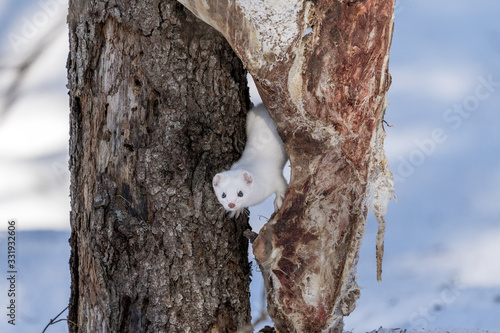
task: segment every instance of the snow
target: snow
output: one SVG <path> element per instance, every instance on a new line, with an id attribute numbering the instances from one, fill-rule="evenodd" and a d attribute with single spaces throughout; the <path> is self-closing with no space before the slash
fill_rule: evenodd
<path id="1" fill-rule="evenodd" d="M 375 240 L 377 229 L 375 218 L 370 213 L 358 268 L 358 282 L 362 289 L 356 310 L 345 320 L 345 329 L 358 333 L 375 331 L 379 333 L 420 332 L 422 328 L 437 333 L 500 332 L 500 156 L 498 147 L 500 140 L 500 60 L 498 56 L 500 50 L 498 17 L 500 3 L 495 1 L 409 0 L 398 2 L 390 66 L 393 79 L 386 119 L 393 127 L 387 127 L 386 151 L 395 182 L 397 201 L 390 201 L 388 209 L 382 282 L 376 282 Z M 20 94 L 9 112 L 0 111 L 0 232 L 6 231 L 8 218 L 18 219 L 18 310 L 17 325 L 13 327 L 6 322 L 7 286 L 6 259 L 0 262 L 0 306 L 0 332 L 41 332 L 47 323 L 67 305 L 69 296 L 69 239 L 68 117 L 65 61 L 67 54 L 67 36 L 63 25 L 53 42 L 25 77 Z M 7 39 L 8 33 L 22 33 L 23 16 L 29 20 L 43 9 L 36 0 L 0 1 L 0 91 L 2 95 L 14 76 L 12 64 L 20 61 L 21 55 L 36 46 L 36 38 L 30 39 L 21 53 L 16 53 Z M 250 224 L 258 231 L 273 210 L 273 198 L 252 209 Z M 252 289 L 252 314 L 257 318 L 263 305 L 261 272 L 254 271 Z M 6 258 L 6 234 L 0 233 L 0 258 Z M 40 35 L 58 21 L 60 14 L 54 14 L 46 25 L 40 27 Z M 51 327 L 47 332 L 67 332 L 66 322 Z M 251 89 L 252 98 L 258 98 L 256 91 Z"/>
<path id="2" fill-rule="evenodd" d="M 27 1 L 8 1 L 3 4 L 4 11 L 17 14 L 21 19 L 1 13 L 0 36 L 0 95 L 5 94 L 8 85 L 12 83 L 16 75 L 16 67 L 23 61 L 23 57 L 37 47 L 39 39 L 53 26 L 59 24 L 60 28 L 51 43 L 39 56 L 34 66 L 27 71 L 19 87 L 19 94 L 9 110 L 0 110 L 0 222 L 12 217 L 17 217 L 24 229 L 46 229 L 69 230 L 69 174 L 68 170 L 69 111 L 65 67 L 68 50 L 68 35 L 60 19 L 65 17 L 65 9 L 61 4 L 62 0 L 48 0 L 43 2 Z M 43 12 L 50 20 L 43 24 L 39 24 L 35 34 L 18 50 L 8 42 L 8 34 L 23 35 L 24 28 L 20 21 L 31 20 Z M 52 11 L 47 12 L 48 4 L 52 4 Z M 4 97 L 0 101 L 3 107 Z"/>

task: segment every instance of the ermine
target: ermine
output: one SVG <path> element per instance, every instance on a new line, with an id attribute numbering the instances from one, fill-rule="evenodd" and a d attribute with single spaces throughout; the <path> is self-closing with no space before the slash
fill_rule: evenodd
<path id="1" fill-rule="evenodd" d="M 277 132 L 274 122 L 263 104 L 259 104 L 248 112 L 246 122 L 246 128 L 247 142 L 241 158 L 231 166 L 230 170 L 219 173 L 213 178 L 213 187 L 219 201 L 223 205 L 224 209 L 230 213 L 230 217 L 238 217 L 245 208 L 259 204 L 274 193 L 276 197 L 274 203 L 275 213 L 281 208 L 288 185 L 283 175 L 283 169 L 288 158 L 282 141 Z"/>

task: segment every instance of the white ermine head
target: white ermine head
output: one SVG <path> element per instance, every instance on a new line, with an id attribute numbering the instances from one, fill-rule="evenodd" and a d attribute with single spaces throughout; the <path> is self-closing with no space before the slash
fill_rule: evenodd
<path id="1" fill-rule="evenodd" d="M 231 170 L 216 174 L 212 182 L 214 190 L 219 201 L 227 211 L 235 211 L 247 207 L 246 202 L 247 202 L 246 198 L 250 196 L 253 188 L 253 179 L 251 174 L 248 171 L 232 170 Z"/>

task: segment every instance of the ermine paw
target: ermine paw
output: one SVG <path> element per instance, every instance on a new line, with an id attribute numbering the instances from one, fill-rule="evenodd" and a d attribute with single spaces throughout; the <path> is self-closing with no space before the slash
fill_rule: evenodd
<path id="1" fill-rule="evenodd" d="M 277 193 L 276 196 L 274 203 L 275 212 L 276 212 L 282 207 L 285 196 L 285 193 Z"/>

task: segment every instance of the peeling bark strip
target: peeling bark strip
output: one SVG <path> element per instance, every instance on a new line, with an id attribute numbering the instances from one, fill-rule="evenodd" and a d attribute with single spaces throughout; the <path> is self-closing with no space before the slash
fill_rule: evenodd
<path id="1" fill-rule="evenodd" d="M 244 147 L 245 111 L 249 106 L 246 72 L 241 63 L 222 36 L 172 0 L 122 1 L 117 2 L 70 0 L 68 21 L 70 30 L 70 49 L 68 68 L 71 110 L 70 166 L 71 172 L 71 292 L 69 326 L 70 332 L 234 332 L 250 323 L 248 243 L 242 232 L 249 226 L 243 218 L 236 223 L 225 218 L 212 191 L 211 180 L 215 173 L 230 166 L 238 157 L 235 151 Z"/>
<path id="2" fill-rule="evenodd" d="M 197 16 L 222 32 L 254 78 L 262 98 L 276 122 L 290 156 L 292 171 L 290 187 L 282 209 L 264 226 L 254 244 L 254 252 L 263 272 L 268 290 L 269 311 L 278 332 L 342 332 L 342 317 L 353 311 L 360 292 L 355 280 L 357 262 L 369 206 L 370 190 L 374 189 L 373 208 L 380 225 L 377 241 L 378 278 L 380 279 L 383 248 L 384 217 L 387 204 L 393 195 L 393 185 L 383 148 L 384 137 L 383 118 L 387 104 L 386 97 L 390 82 L 388 63 L 393 24 L 394 0 L 321 0 L 315 1 L 293 0 L 288 1 L 270 0 L 179 0 Z"/>

